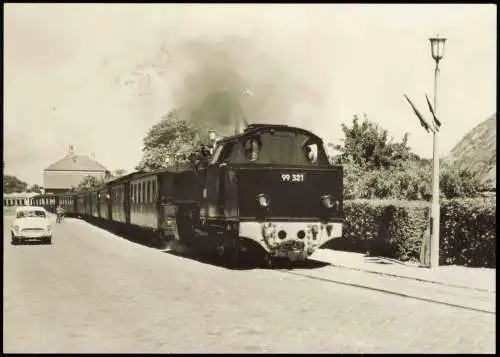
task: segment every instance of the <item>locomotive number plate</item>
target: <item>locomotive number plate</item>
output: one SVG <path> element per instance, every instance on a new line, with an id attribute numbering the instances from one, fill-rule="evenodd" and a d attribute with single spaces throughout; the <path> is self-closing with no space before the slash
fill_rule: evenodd
<path id="1" fill-rule="evenodd" d="M 282 182 L 303 182 L 305 179 L 305 174 L 302 173 L 298 174 L 291 174 L 283 173 L 282 172 L 281 177 Z"/>

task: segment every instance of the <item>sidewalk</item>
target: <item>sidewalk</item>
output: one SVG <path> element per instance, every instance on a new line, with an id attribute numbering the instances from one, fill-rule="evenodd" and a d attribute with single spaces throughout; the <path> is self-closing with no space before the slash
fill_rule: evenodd
<path id="1" fill-rule="evenodd" d="M 482 268 L 471 268 L 459 266 L 441 266 L 435 269 L 431 269 L 408 264 L 396 261 L 391 259 L 379 257 L 369 257 L 362 253 L 356 253 L 324 249 L 320 249 L 311 256 L 312 259 L 329 263 L 334 266 L 380 274 L 416 280 L 421 280 L 445 285 L 486 291 L 496 293 L 496 269 Z"/>

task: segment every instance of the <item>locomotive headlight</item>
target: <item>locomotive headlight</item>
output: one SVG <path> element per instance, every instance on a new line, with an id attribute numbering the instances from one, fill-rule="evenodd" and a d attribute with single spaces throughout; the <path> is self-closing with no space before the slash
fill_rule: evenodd
<path id="1" fill-rule="evenodd" d="M 328 194 L 321 196 L 321 201 L 324 206 L 328 209 L 329 209 L 333 208 L 334 204 L 334 201 L 332 196 Z"/>
<path id="2" fill-rule="evenodd" d="M 266 194 L 262 193 L 256 196 L 256 198 L 259 204 L 263 207 L 268 207 L 270 203 L 270 199 L 269 198 Z"/>

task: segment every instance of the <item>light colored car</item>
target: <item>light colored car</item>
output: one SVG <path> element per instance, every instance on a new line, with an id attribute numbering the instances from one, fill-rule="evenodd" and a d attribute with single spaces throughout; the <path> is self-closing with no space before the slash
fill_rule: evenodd
<path id="1" fill-rule="evenodd" d="M 16 209 L 15 217 L 16 217 L 11 227 L 11 235 L 12 239 L 11 244 L 15 245 L 22 242 L 30 240 L 40 240 L 51 245 L 52 235 L 52 227 L 49 214 L 43 207 L 29 206 L 23 206 Z"/>

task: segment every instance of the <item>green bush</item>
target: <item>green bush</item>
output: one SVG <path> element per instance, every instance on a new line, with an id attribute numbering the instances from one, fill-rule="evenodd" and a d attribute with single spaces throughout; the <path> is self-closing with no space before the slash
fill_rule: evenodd
<path id="1" fill-rule="evenodd" d="M 342 238 L 329 242 L 326 247 L 334 249 L 341 249 L 362 252 L 372 255 L 389 257 L 405 261 L 409 260 L 418 261 L 420 256 L 420 250 L 423 236 L 428 233 L 430 206 L 428 202 L 421 201 L 373 200 L 353 200 L 344 202 L 344 209 L 345 217 Z M 471 266 L 496 267 L 496 203 L 494 199 L 476 198 L 474 199 L 464 199 L 442 200 L 441 207 L 440 264 L 453 264 Z"/>

